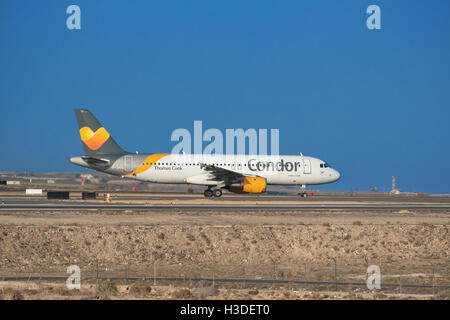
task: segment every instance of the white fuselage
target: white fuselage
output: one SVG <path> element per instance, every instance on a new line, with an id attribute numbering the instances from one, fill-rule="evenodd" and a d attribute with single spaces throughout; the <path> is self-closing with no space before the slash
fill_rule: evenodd
<path id="1" fill-rule="evenodd" d="M 276 156 L 244 155 L 187 155 L 167 154 L 156 160 L 150 156 L 147 158 L 140 156 L 141 167 L 135 170 L 130 174 L 123 175 L 123 177 L 144 181 L 159 183 L 184 183 L 204 185 L 218 185 L 218 182 L 210 179 L 210 175 L 202 169 L 202 165 L 212 165 L 248 176 L 252 176 L 263 177 L 267 179 L 267 184 L 276 185 L 312 185 L 330 183 L 338 180 L 341 177 L 338 171 L 330 167 L 323 161 L 319 159 L 305 156 Z M 133 161 L 136 155 L 125 155 L 124 157 L 133 157 L 116 162 L 122 164 Z"/>

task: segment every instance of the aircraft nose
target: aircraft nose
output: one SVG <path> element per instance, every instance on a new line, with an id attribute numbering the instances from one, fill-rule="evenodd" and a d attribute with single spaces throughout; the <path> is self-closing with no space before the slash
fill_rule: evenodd
<path id="1" fill-rule="evenodd" d="M 335 181 L 338 181 L 341 177 L 341 175 L 337 170 L 333 169 L 334 170 L 333 174 L 335 178 L 334 182 Z"/>

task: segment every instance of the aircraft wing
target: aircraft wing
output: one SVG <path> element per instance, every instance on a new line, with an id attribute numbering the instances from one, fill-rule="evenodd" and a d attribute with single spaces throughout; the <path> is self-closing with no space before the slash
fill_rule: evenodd
<path id="1" fill-rule="evenodd" d="M 239 182 L 241 178 L 246 177 L 242 174 L 228 169 L 218 167 L 214 165 L 201 164 L 200 167 L 211 175 L 212 175 L 211 181 L 223 181 L 227 184 L 230 184 Z"/>

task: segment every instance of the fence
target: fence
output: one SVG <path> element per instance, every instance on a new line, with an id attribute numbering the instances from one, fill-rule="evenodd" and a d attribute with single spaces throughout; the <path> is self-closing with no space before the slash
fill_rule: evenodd
<path id="1" fill-rule="evenodd" d="M 40 267 L 12 270 L 8 268 L 0 269 L 0 280 L 9 281 L 64 281 L 70 275 L 66 273 L 68 266 L 74 264 L 80 267 L 82 281 L 99 280 L 109 279 L 115 281 L 147 281 L 154 285 L 176 283 L 189 286 L 198 283 L 244 288 L 250 286 L 260 286 L 265 287 L 282 286 L 339 291 L 358 288 L 368 290 L 366 286 L 367 277 L 366 269 L 360 268 L 351 269 L 341 268 L 333 261 L 328 265 L 317 265 L 309 263 L 300 263 L 295 265 L 263 264 L 256 265 L 232 264 L 199 264 L 183 265 L 177 264 L 171 265 L 161 264 L 157 262 L 137 265 L 127 264 L 110 264 L 99 261 L 86 265 L 71 263 L 64 265 L 54 265 L 46 268 Z M 450 289 L 450 276 L 446 270 L 444 274 L 437 274 L 431 269 L 424 273 L 415 272 L 399 273 L 394 270 L 385 270 L 381 269 L 381 286 L 384 291 L 407 292 L 433 294 L 439 291 Z"/>

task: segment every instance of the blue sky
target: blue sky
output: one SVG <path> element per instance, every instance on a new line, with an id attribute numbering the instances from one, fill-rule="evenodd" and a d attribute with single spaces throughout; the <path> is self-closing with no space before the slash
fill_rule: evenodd
<path id="1" fill-rule="evenodd" d="M 280 128 L 280 154 L 307 154 L 329 161 L 343 174 L 341 180 L 322 189 L 390 189 L 391 175 L 396 175 L 398 187 L 406 191 L 450 193 L 450 128 L 450 4 L 449 0 L 419 1 L 333 1 L 99 1 L 41 1 L 1 0 L 0 5 L 0 169 L 37 172 L 83 170 L 68 163 L 68 156 L 83 154 L 73 109 L 79 107 L 90 108 L 124 149 L 134 152 L 169 152 L 176 143 L 170 141 L 171 132 L 177 128 L 193 129 L 193 120 L 202 120 L 204 128 Z M 373 3 L 381 7 L 381 30 L 367 30 L 365 9 Z M 66 9 L 71 3 L 81 7 L 81 30 L 68 30 Z"/>

